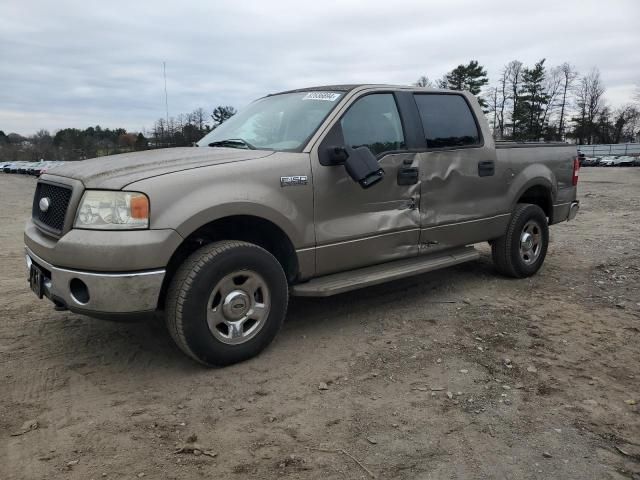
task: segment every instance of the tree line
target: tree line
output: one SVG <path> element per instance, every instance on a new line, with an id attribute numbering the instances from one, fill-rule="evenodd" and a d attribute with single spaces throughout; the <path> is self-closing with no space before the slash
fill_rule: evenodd
<path id="1" fill-rule="evenodd" d="M 122 128 L 112 129 L 97 126 L 84 129 L 70 128 L 65 128 L 52 135 L 46 130 L 40 130 L 33 135 L 25 137 L 16 133 L 7 134 L 0 130 L 0 160 L 9 161 L 66 160 L 64 161 L 78 160 L 100 156 L 146 149 L 148 145 L 148 141 L 142 133 L 131 133 Z"/>
<path id="2" fill-rule="evenodd" d="M 604 100 L 606 90 L 597 67 L 583 75 L 567 62 L 550 68 L 543 58 L 530 67 L 517 60 L 510 61 L 502 68 L 495 82 L 490 84 L 487 70 L 475 60 L 459 65 L 436 81 L 422 75 L 413 85 L 469 91 L 478 98 L 496 139 L 522 141 L 573 141 L 580 144 L 633 142 L 640 133 L 640 86 L 635 99 L 613 110 Z M 6 134 L 0 129 L 0 161 L 36 161 L 41 159 L 70 161 L 147 149 L 192 145 L 236 113 L 234 106 L 220 105 L 209 111 L 201 108 L 169 118 L 158 118 L 149 131 L 129 132 L 123 128 L 108 129 L 96 126 L 83 129 L 65 128 L 52 134 L 45 129 L 27 137 L 14 133 Z"/>
<path id="3" fill-rule="evenodd" d="M 164 118 L 160 118 L 154 123 L 151 134 L 152 142 L 153 146 L 161 147 L 182 146 L 189 146 L 201 139 L 206 134 L 217 127 L 236 113 L 236 109 L 232 106 L 218 106 L 209 114 L 202 108 L 198 108 L 191 113 L 181 114 L 175 117 Z"/>
<path id="4" fill-rule="evenodd" d="M 557 141 L 572 140 L 580 144 L 633 142 L 640 133 L 640 91 L 635 102 L 631 102 L 614 109 L 606 104 L 604 96 L 606 90 L 597 67 L 582 75 L 568 62 L 549 68 L 544 58 L 528 67 L 518 60 L 511 61 L 503 67 L 496 82 L 490 86 L 486 70 L 475 60 L 458 66 L 434 82 L 422 75 L 413 85 L 469 91 L 476 96 L 488 119 L 496 139 L 522 141 Z"/>
<path id="5" fill-rule="evenodd" d="M 129 132 L 123 128 L 112 129 L 95 126 L 83 129 L 71 128 L 64 128 L 52 134 L 46 130 L 41 130 L 30 136 L 25 136 L 15 133 L 6 134 L 0 129 L 0 161 L 25 161 L 52 160 L 71 161 L 142 150 L 179 146 L 190 146 L 237 112 L 233 106 L 218 106 L 208 115 L 204 109 L 199 108 L 188 114 L 183 114 L 167 119 L 160 119 L 155 122 L 150 132 Z"/>

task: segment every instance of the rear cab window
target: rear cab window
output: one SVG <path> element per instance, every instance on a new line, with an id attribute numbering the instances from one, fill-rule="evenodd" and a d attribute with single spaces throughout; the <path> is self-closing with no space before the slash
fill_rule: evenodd
<path id="1" fill-rule="evenodd" d="M 453 94 L 422 93 L 413 95 L 422 121 L 427 148 L 432 149 L 439 149 L 460 148 L 480 146 L 482 141 L 479 129 L 474 115 L 463 95 Z"/>

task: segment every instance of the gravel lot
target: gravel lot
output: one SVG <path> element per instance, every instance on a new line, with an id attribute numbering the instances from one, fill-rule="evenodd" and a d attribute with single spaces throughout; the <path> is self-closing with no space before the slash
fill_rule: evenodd
<path id="1" fill-rule="evenodd" d="M 35 179 L 13 175 L 0 175 L 0 313 L 0 479 L 253 478 L 351 479 L 356 478 L 457 479 L 640 479 L 640 168 L 583 169 L 579 188 L 583 208 L 576 221 L 552 227 L 552 243 L 543 271 L 529 280 L 511 280 L 495 275 L 485 245 L 481 260 L 450 269 L 327 299 L 293 299 L 285 326 L 275 343 L 258 358 L 230 368 L 207 370 L 191 362 L 174 347 L 161 322 L 109 323 L 55 310 L 48 301 L 38 301 L 27 288 L 23 256 L 22 227 L 30 209 Z"/>

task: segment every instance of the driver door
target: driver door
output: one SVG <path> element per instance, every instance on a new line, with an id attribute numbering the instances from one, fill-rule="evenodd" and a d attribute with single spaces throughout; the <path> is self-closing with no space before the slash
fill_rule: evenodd
<path id="1" fill-rule="evenodd" d="M 394 93 L 378 92 L 363 95 L 352 102 L 312 155 L 316 244 L 316 275 L 322 275 L 417 255 L 420 230 L 419 200 L 420 188 L 418 171 L 419 159 L 417 153 L 408 151 L 406 137 Z M 368 147 L 378 160 L 385 173 L 383 179 L 365 190 L 348 175 L 343 165 L 330 165 L 322 158 L 331 146 Z"/>

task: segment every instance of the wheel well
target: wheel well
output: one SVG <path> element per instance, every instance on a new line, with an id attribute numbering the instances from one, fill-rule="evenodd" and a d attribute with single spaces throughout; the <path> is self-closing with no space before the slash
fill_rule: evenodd
<path id="1" fill-rule="evenodd" d="M 293 245 L 287 235 L 274 223 L 259 217 L 239 215 L 221 218 L 204 225 L 188 236 L 173 254 L 167 266 L 166 273 L 160 293 L 158 306 L 161 310 L 164 306 L 164 300 L 166 293 L 174 274 L 186 258 L 202 246 L 220 240 L 240 240 L 255 244 L 270 252 L 282 266 L 289 284 L 295 280 L 299 272 L 297 256 Z"/>
<path id="2" fill-rule="evenodd" d="M 547 187 L 540 185 L 529 187 L 520 197 L 517 203 L 526 203 L 538 205 L 549 219 L 549 223 L 552 223 L 552 218 L 553 212 L 551 191 Z"/>

